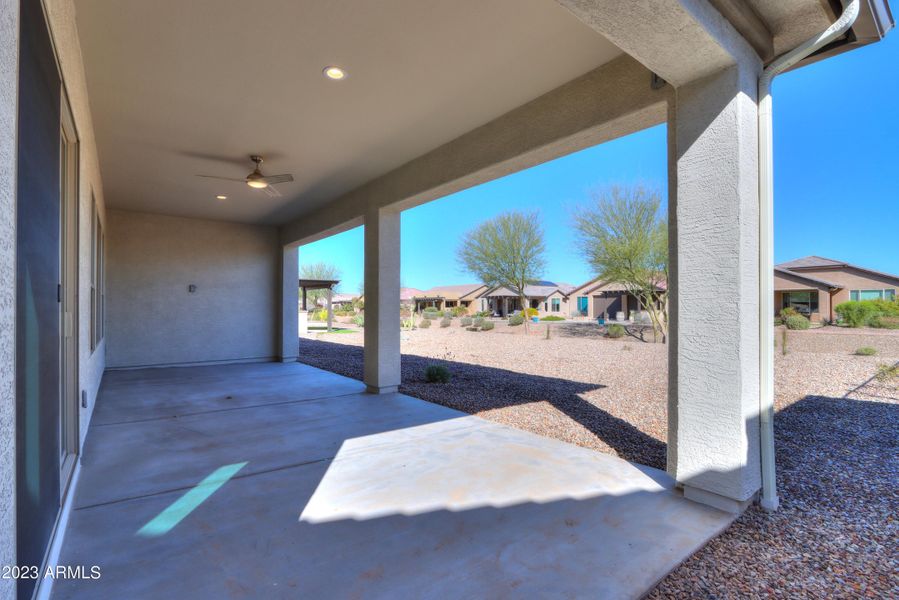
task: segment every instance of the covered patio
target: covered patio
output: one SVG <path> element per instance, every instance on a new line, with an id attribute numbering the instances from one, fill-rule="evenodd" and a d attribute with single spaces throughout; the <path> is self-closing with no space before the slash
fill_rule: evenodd
<path id="1" fill-rule="evenodd" d="M 99 565 L 103 576 L 96 580 L 59 580 L 53 598 L 244 597 L 496 597 L 509 596 L 636 598 L 731 522 L 734 516 L 684 499 L 664 472 L 501 425 L 397 393 L 372 398 L 360 382 L 297 363 L 265 364 L 118 371 L 106 375 L 84 452 L 81 479 L 59 563 Z"/>
<path id="2" fill-rule="evenodd" d="M 259 2 L 248 8 L 211 1 L 25 0 L 0 4 L 0 185 L 0 474 L 8 484 L 0 490 L 0 565 L 101 565 L 101 580 L 0 579 L 3 598 L 88 597 L 131 598 L 285 596 L 482 596 L 525 595 L 637 597 L 752 503 L 777 509 L 772 417 L 773 379 L 770 68 L 813 35 L 808 63 L 879 40 L 893 25 L 885 0 L 849 3 L 845 10 L 817 0 L 751 1 L 458 0 L 454 2 Z M 401 215 L 408 209 L 663 123 L 667 129 L 669 298 L 666 473 L 507 428 L 398 394 L 401 378 Z M 300 300 L 298 247 L 364 226 L 364 384 L 299 365 Z"/>

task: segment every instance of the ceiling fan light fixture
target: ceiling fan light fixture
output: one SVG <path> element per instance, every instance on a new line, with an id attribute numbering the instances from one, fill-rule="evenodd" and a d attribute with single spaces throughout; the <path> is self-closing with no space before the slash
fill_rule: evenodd
<path id="1" fill-rule="evenodd" d="M 262 189 L 268 187 L 268 183 L 263 180 L 253 179 L 247 179 L 247 185 L 254 188 L 258 189 Z"/>
<path id="2" fill-rule="evenodd" d="M 217 194 L 216 199 L 221 200 L 226 200 L 227 198 L 227 196 L 225 195 L 218 195 Z"/>
<path id="3" fill-rule="evenodd" d="M 347 72 L 342 68 L 337 66 L 333 66 L 328 66 L 323 69 L 324 76 L 332 80 L 338 81 L 347 78 Z"/>

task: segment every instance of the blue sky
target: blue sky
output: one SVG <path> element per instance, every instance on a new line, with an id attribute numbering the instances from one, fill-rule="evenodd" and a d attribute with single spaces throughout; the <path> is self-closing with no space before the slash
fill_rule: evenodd
<path id="1" fill-rule="evenodd" d="M 883 41 L 782 75 L 775 80 L 775 260 L 780 262 L 814 253 L 883 271 L 899 274 L 899 76 L 899 33 L 894 31 Z M 539 210 L 545 232 L 548 265 L 544 278 L 578 285 L 594 275 L 574 247 L 571 226 L 571 208 L 589 201 L 591 191 L 613 183 L 645 183 L 667 194 L 666 128 L 662 125 L 552 161 L 404 212 L 402 216 L 402 285 L 424 289 L 437 285 L 474 282 L 458 265 L 454 254 L 462 234 L 484 220 L 508 210 Z M 341 292 L 356 293 L 361 286 L 363 269 L 363 231 L 361 227 L 299 248 L 300 264 L 322 261 L 335 264 L 342 275 Z"/>

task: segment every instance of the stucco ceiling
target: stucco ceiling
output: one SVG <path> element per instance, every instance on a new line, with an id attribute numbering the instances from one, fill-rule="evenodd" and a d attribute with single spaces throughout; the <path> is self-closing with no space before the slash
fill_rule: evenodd
<path id="1" fill-rule="evenodd" d="M 218 0 L 155 0 L 151 1 L 77 0 L 77 16 L 106 199 L 109 207 L 245 222 L 281 223 L 336 197 L 614 58 L 621 52 L 551 0 L 380 0 L 374 3 L 349 0 L 222 2 Z M 272 198 L 243 184 L 197 178 L 199 173 L 243 178 L 250 170 L 249 153 L 265 155 L 264 173 L 293 173 L 297 181 L 277 186 L 284 197 Z M 350 77 L 336 83 L 322 77 L 322 68 L 334 64 L 345 67 Z"/>

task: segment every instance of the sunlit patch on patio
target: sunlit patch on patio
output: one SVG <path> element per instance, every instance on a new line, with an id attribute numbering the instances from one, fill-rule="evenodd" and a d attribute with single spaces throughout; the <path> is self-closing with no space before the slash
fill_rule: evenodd
<path id="1" fill-rule="evenodd" d="M 370 597 L 502 595 L 525 589 L 536 595 L 601 595 L 606 598 L 639 596 L 730 522 L 731 516 L 681 498 L 664 472 L 524 432 L 400 394 L 365 395 L 359 382 L 300 364 L 261 364 L 113 372 L 105 378 L 98 414 L 87 440 L 79 489 L 61 557 L 62 564 L 100 565 L 100 580 L 57 581 L 54 598 L 139 597 Z"/>

